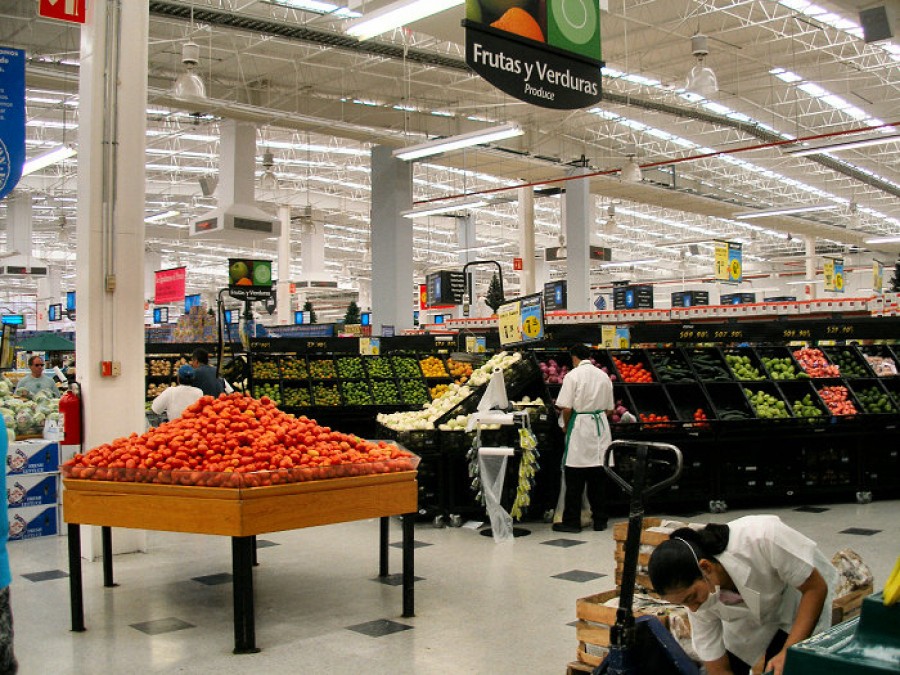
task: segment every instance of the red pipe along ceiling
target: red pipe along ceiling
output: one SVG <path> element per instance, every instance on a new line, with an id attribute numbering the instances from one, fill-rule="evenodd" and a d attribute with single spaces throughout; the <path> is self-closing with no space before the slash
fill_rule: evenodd
<path id="1" fill-rule="evenodd" d="M 787 140 L 774 141 L 684 157 L 658 161 L 640 165 L 641 169 L 657 168 L 724 155 L 729 155 L 778 147 L 819 140 L 839 138 L 846 135 L 857 134 L 892 127 L 900 126 L 900 122 L 895 122 L 849 130 L 845 130 L 813 135 Z M 517 189 L 549 185 L 598 176 L 612 175 L 622 172 L 617 168 L 572 176 L 523 183 L 512 186 L 495 188 L 446 196 L 441 196 L 413 202 L 417 206 L 469 197 L 494 194 Z"/>

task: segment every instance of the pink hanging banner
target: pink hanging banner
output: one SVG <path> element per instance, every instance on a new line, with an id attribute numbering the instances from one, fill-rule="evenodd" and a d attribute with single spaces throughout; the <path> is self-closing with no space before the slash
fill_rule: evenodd
<path id="1" fill-rule="evenodd" d="M 159 270 L 155 272 L 155 293 L 154 304 L 158 305 L 179 302 L 183 302 L 185 298 L 186 282 L 186 267 L 180 267 L 166 270 Z"/>

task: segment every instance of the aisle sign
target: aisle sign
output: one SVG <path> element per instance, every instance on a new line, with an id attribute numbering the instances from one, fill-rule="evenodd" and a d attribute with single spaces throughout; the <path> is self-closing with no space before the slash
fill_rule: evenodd
<path id="1" fill-rule="evenodd" d="M 844 289 L 843 258 L 827 258 L 824 263 L 823 267 L 824 277 L 824 290 L 832 292 L 843 293 Z"/>
<path id="2" fill-rule="evenodd" d="M 228 258 L 229 285 L 228 292 L 232 298 L 243 300 L 264 300 L 273 296 L 272 260 L 258 260 L 243 258 Z"/>
<path id="3" fill-rule="evenodd" d="M 742 244 L 738 242 L 715 241 L 715 280 L 722 281 L 728 283 L 741 283 L 742 279 Z"/>
<path id="4" fill-rule="evenodd" d="M 880 262 L 874 259 L 873 264 L 873 271 L 872 284 L 874 293 L 880 296 L 883 292 L 883 277 L 884 265 Z"/>
<path id="5" fill-rule="evenodd" d="M 25 54 L 24 50 L 0 47 L 0 200 L 14 189 L 19 181 L 26 156 L 25 131 L 26 126 L 25 77 Z"/>
<path id="6" fill-rule="evenodd" d="M 86 20 L 86 8 L 87 0 L 40 0 L 39 5 L 39 14 L 41 17 L 59 20 L 74 23 L 84 24 Z"/>
<path id="7" fill-rule="evenodd" d="M 557 0 L 553 2 L 539 2 L 535 0 L 518 0 L 514 2 L 491 0 L 466 0 L 466 63 L 478 74 L 497 88 L 518 99 L 543 108 L 566 109 L 587 108 L 602 98 L 600 4 L 594 0 Z"/>
<path id="8" fill-rule="evenodd" d="M 186 267 L 172 268 L 174 269 L 159 270 L 155 272 L 155 289 L 154 304 L 158 305 L 179 302 L 183 302 L 185 298 L 186 278 Z"/>
<path id="9" fill-rule="evenodd" d="M 534 342 L 543 339 L 544 332 L 543 309 L 543 294 L 537 293 L 500 305 L 497 312 L 501 346 Z"/>

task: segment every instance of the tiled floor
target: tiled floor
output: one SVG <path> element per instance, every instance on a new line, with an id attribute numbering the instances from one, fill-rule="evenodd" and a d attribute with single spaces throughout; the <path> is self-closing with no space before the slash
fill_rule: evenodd
<path id="1" fill-rule="evenodd" d="M 575 656 L 574 615 L 576 598 L 613 588 L 613 533 L 587 531 L 562 538 L 545 524 L 526 524 L 533 534 L 502 546 L 470 529 L 434 529 L 428 524 L 417 525 L 416 617 L 401 617 L 401 588 L 393 580 L 377 584 L 378 524 L 368 521 L 268 535 L 254 572 L 258 655 L 232 655 L 233 640 L 230 543 L 224 538 L 151 532 L 149 553 L 115 557 L 115 588 L 103 588 L 101 563 L 84 563 L 86 633 L 70 633 L 66 547 L 65 537 L 11 543 L 9 547 L 14 579 L 12 589 L 16 651 L 23 675 L 82 673 L 281 673 L 454 674 L 461 673 L 560 674 Z M 817 541 L 826 555 L 850 546 L 871 565 L 880 589 L 899 552 L 898 502 L 876 502 L 867 505 L 843 504 L 806 509 L 767 509 Z M 725 522 L 748 512 L 733 511 L 725 514 L 699 514 L 691 520 Z M 391 572 L 399 572 L 401 551 L 391 548 Z M 392 542 L 400 541 L 399 527 L 392 523 Z"/>

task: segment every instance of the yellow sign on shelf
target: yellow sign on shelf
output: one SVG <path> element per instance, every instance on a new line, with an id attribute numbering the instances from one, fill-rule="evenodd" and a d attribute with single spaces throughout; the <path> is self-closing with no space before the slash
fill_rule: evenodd
<path id="1" fill-rule="evenodd" d="M 715 244 L 715 280 L 731 283 L 741 283 L 742 279 L 742 244 L 738 242 L 718 241 Z"/>

